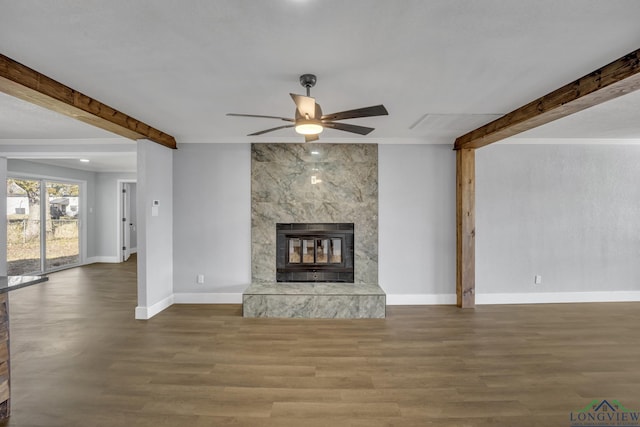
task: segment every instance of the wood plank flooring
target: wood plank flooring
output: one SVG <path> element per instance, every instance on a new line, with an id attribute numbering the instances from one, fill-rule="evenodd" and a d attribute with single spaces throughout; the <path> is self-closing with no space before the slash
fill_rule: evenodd
<path id="1" fill-rule="evenodd" d="M 175 305 L 147 322 L 132 319 L 136 302 L 135 265 L 134 261 L 123 264 L 98 264 L 51 274 L 49 282 L 10 293 L 12 370 L 12 417 L 3 425 L 15 427 L 88 426 L 196 426 L 333 426 L 375 427 L 414 426 L 465 427 L 480 426 L 569 426 L 569 413 L 583 407 L 594 399 L 617 399 L 629 408 L 640 409 L 640 303 L 568 304 L 515 306 L 481 306 L 469 311 L 450 306 L 388 307 L 388 319 L 362 320 L 244 319 L 239 305 Z"/>

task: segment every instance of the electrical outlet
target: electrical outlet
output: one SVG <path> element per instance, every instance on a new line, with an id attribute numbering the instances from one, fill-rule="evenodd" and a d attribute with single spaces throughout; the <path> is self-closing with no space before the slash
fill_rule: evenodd
<path id="1" fill-rule="evenodd" d="M 197 277 L 197 283 L 200 284 L 204 284 L 205 279 L 204 274 L 198 274 Z"/>
<path id="2" fill-rule="evenodd" d="M 534 281 L 534 285 L 535 284 L 537 285 L 542 283 L 542 276 L 540 275 L 535 275 Z"/>

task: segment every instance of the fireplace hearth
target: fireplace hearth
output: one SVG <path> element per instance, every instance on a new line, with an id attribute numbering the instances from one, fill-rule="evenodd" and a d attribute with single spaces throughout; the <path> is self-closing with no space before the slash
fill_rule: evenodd
<path id="1" fill-rule="evenodd" d="M 354 283 L 354 223 L 277 223 L 276 228 L 276 282 L 321 282 Z"/>

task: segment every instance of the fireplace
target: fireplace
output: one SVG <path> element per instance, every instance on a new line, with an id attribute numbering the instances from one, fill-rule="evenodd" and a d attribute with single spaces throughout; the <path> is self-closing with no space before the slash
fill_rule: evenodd
<path id="1" fill-rule="evenodd" d="M 337 282 L 354 283 L 354 223 L 277 223 L 276 228 L 276 282 Z"/>

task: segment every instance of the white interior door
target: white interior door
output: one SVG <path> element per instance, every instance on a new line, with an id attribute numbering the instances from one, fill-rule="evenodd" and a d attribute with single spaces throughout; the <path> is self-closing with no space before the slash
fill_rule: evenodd
<path id="1" fill-rule="evenodd" d="M 131 218 L 131 189 L 129 183 L 122 183 L 122 220 L 121 224 L 122 234 L 122 240 L 123 244 L 122 249 L 122 260 L 127 261 L 131 254 L 131 225 L 132 227 Z"/>

